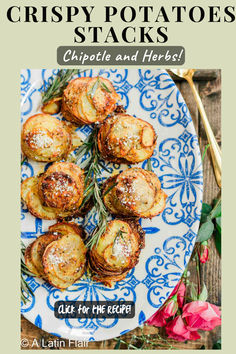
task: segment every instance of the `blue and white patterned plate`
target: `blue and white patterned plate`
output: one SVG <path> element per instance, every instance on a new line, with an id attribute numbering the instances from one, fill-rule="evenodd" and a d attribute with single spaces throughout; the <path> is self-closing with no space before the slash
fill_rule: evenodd
<path id="1" fill-rule="evenodd" d="M 173 81 L 164 70 L 130 69 L 118 69 L 98 70 L 87 70 L 83 75 L 92 76 L 100 75 L 111 80 L 122 99 L 122 103 L 129 114 L 137 116 L 151 123 L 154 127 L 158 136 L 157 145 L 153 156 L 151 160 L 153 169 L 160 179 L 162 187 L 168 196 L 166 207 L 162 214 L 150 220 L 141 220 L 141 224 L 146 232 L 146 247 L 141 253 L 139 264 L 128 275 L 125 279 L 117 283 L 113 289 L 87 279 L 81 280 L 63 292 L 37 278 L 27 277 L 27 281 L 35 296 L 26 305 L 22 305 L 22 314 L 33 323 L 44 330 L 60 337 L 75 339 L 104 340 L 121 335 L 139 326 L 155 312 L 165 301 L 179 280 L 189 260 L 194 244 L 199 225 L 202 201 L 202 167 L 198 141 L 188 109 L 179 91 Z M 54 303 L 58 300 L 119 300 L 117 299 L 133 300 L 136 306 L 135 317 L 131 319 L 55 319 L 54 314 Z M 21 71 L 21 123 L 40 110 L 41 94 L 44 87 L 48 85 L 51 76 L 55 76 L 58 70 L 28 70 Z M 21 232 L 22 241 L 27 245 L 48 228 L 53 222 L 35 218 L 28 213 L 26 207 L 22 204 L 21 225 Z M 29 160 L 22 165 L 22 179 L 26 178 L 43 171 L 48 165 L 41 163 L 36 163 Z M 92 230 L 96 223 L 96 216 L 90 214 L 83 220 L 82 218 L 75 220 L 80 224 L 84 225 L 88 231 Z M 78 133 L 85 137 L 92 129 L 88 126 L 81 127 Z M 106 165 L 110 171 L 124 169 L 125 167 L 110 163 Z M 145 169 L 146 161 L 139 165 Z M 104 172 L 104 178 L 108 174 Z"/>

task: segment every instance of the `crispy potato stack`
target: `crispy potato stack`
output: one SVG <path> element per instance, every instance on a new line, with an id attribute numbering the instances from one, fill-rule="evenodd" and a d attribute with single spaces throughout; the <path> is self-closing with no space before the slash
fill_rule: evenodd
<path id="1" fill-rule="evenodd" d="M 157 215 L 163 211 L 165 207 L 165 201 L 167 196 L 161 188 L 160 182 L 157 176 L 152 172 L 139 168 L 130 168 L 117 175 L 110 178 L 105 182 L 103 193 L 104 204 L 111 213 L 124 216 L 148 218 L 151 218 Z"/>
<path id="2" fill-rule="evenodd" d="M 61 111 L 64 117 L 69 121 L 80 125 L 89 124 L 102 121 L 111 113 L 114 111 L 117 102 L 120 98 L 116 92 L 111 82 L 107 79 L 100 77 L 96 77 L 92 78 L 88 77 L 78 78 L 70 81 L 67 87 L 64 91 L 63 95 Z"/>
<path id="3" fill-rule="evenodd" d="M 126 163 L 131 164 L 140 162 L 151 157 L 155 148 L 156 140 L 156 135 L 152 125 L 138 118 L 123 113 L 121 114 L 117 114 L 113 117 L 110 117 L 105 120 L 100 128 L 98 135 L 98 146 L 102 156 L 107 160 L 117 163 Z"/>
<path id="4" fill-rule="evenodd" d="M 125 278 L 128 272 L 138 263 L 141 250 L 144 246 L 145 241 L 144 238 L 145 234 L 138 222 L 133 220 L 124 220 L 114 219 L 108 223 L 105 233 L 101 236 L 97 245 L 95 245 L 89 253 L 89 265 L 94 279 L 101 282 L 110 287 L 116 282 Z"/>
<path id="5" fill-rule="evenodd" d="M 47 281 L 52 285 L 60 289 L 64 289 L 70 286 L 84 274 L 86 263 L 86 256 L 87 250 L 83 241 L 83 229 L 77 225 L 72 223 L 59 223 L 49 227 L 49 231 L 43 235 L 39 236 L 36 240 L 27 247 L 25 253 L 25 263 L 29 270 L 37 276 L 41 277 Z"/>
<path id="6" fill-rule="evenodd" d="M 65 124 L 54 117 L 47 114 L 36 114 L 28 119 L 24 124 L 22 129 L 21 140 L 21 144 L 23 153 L 28 157 L 36 161 L 47 162 L 57 161 L 60 160 L 68 154 L 71 149 L 72 145 L 72 138 Z"/>
<path id="7" fill-rule="evenodd" d="M 81 215 L 82 212 L 79 208 L 83 200 L 84 186 L 84 175 L 82 170 L 75 164 L 66 162 L 58 162 L 51 165 L 46 171 L 38 177 L 32 177 L 28 178 L 22 182 L 21 191 L 21 196 L 31 214 L 42 219 L 49 219 L 64 218 L 70 216 Z"/>

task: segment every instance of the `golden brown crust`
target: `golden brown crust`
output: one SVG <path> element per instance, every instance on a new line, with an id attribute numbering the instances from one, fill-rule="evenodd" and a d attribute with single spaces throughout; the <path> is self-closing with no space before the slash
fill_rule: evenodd
<path id="1" fill-rule="evenodd" d="M 51 232 L 56 233 L 56 232 L 63 235 L 67 234 L 71 232 L 78 234 L 81 238 L 84 238 L 84 231 L 82 227 L 75 223 L 71 222 L 70 223 L 64 222 L 59 222 L 55 224 L 50 226 L 49 226 L 48 230 Z"/>
<path id="2" fill-rule="evenodd" d="M 160 182 L 157 176 L 152 172 L 138 168 L 132 168 L 124 171 L 118 175 L 114 176 L 106 181 L 104 186 L 103 195 L 104 204 L 111 213 L 116 215 L 131 216 L 136 217 L 151 218 L 157 215 L 163 211 L 165 207 L 166 194 L 162 191 Z M 107 192 L 112 185 L 114 186 L 107 194 Z"/>
<path id="3" fill-rule="evenodd" d="M 78 111 L 78 100 L 80 92 L 90 79 L 90 78 L 85 77 L 83 78 L 79 78 L 71 80 L 64 91 L 62 100 L 62 104 L 61 111 L 66 120 L 79 125 L 84 124 L 84 123 Z"/>
<path id="4" fill-rule="evenodd" d="M 76 165 L 72 163 L 62 162 L 52 164 L 44 174 L 40 176 L 38 185 L 39 195 L 41 199 L 47 207 L 56 208 L 62 211 L 68 211 L 78 209 L 83 200 L 84 180 L 83 171 Z"/>
<path id="5" fill-rule="evenodd" d="M 32 243 L 30 244 L 29 244 L 25 251 L 24 260 L 25 260 L 25 264 L 29 270 L 31 272 L 37 276 L 40 276 L 40 274 L 37 270 L 35 266 L 32 261 L 31 256 L 31 250 L 33 243 Z"/>
<path id="6" fill-rule="evenodd" d="M 145 234 L 138 222 L 134 220 L 126 219 L 114 219 L 108 223 L 105 233 L 101 236 L 97 245 L 95 245 L 89 253 L 89 265 L 94 279 L 100 281 L 109 286 L 122 279 L 124 279 L 128 272 L 138 263 L 141 250 L 144 246 L 144 238 Z"/>
<path id="7" fill-rule="evenodd" d="M 22 181 L 21 186 L 21 197 L 24 202 L 27 203 L 27 194 L 28 194 L 32 187 L 36 186 L 38 182 L 38 178 L 36 177 L 29 177 Z"/>
<path id="8" fill-rule="evenodd" d="M 49 244 L 45 250 L 42 258 L 44 273 L 46 274 L 48 282 L 52 285 L 60 289 L 64 289 L 71 285 L 83 275 L 85 270 L 86 260 L 86 254 L 87 250 L 83 242 L 81 237 L 76 233 L 70 233 L 63 236 L 57 240 Z"/>
<path id="9" fill-rule="evenodd" d="M 98 135 L 98 147 L 104 159 L 117 163 L 124 163 L 131 164 L 140 162 L 146 160 L 152 156 L 156 143 L 156 135 L 152 125 L 147 122 L 124 113 L 120 113 L 106 119 L 101 126 Z"/>
<path id="10" fill-rule="evenodd" d="M 120 98 L 110 81 L 101 77 L 90 78 L 89 76 L 84 78 L 79 78 L 72 80 L 64 91 L 61 110 L 64 117 L 68 120 L 79 125 L 90 124 L 104 120 L 108 115 L 114 111 L 116 103 Z"/>
<path id="11" fill-rule="evenodd" d="M 58 239 L 60 236 L 59 234 L 55 234 L 52 232 L 48 232 L 43 235 L 39 236 L 31 245 L 30 252 L 30 257 L 33 264 L 37 271 L 38 276 L 45 278 L 45 274 L 43 269 L 42 258 L 44 252 L 47 246 L 52 242 Z"/>
<path id="12" fill-rule="evenodd" d="M 60 112 L 61 106 L 62 97 L 55 97 L 43 105 L 41 110 L 42 110 L 43 113 L 52 115 Z"/>
<path id="13" fill-rule="evenodd" d="M 57 161 L 62 159 L 68 154 L 71 149 L 72 144 L 72 140 L 71 136 L 66 128 L 64 123 L 53 117 L 48 114 L 36 114 L 28 119 L 24 124 L 22 129 L 21 138 L 21 144 L 23 153 L 28 157 L 36 161 L 49 162 Z"/>
<path id="14" fill-rule="evenodd" d="M 84 178 L 83 171 L 76 165 L 72 163 L 62 162 L 55 163 L 49 167 L 47 171 L 38 177 L 31 177 L 22 182 L 21 194 L 22 198 L 25 202 L 28 209 L 31 214 L 38 218 L 51 220 L 57 218 L 61 219 L 74 216 L 84 215 L 89 209 L 90 205 L 86 205 L 80 209 L 80 206 L 83 200 L 84 188 Z"/>
<path id="15" fill-rule="evenodd" d="M 64 289 L 71 285 L 82 276 L 85 270 L 86 262 L 86 256 L 87 250 L 83 242 L 82 237 L 84 233 L 83 229 L 75 223 L 67 223 L 63 222 L 50 226 L 49 231 L 39 237 L 26 248 L 25 255 L 25 263 L 29 270 L 37 276 L 41 277 L 54 286 L 61 289 Z"/>

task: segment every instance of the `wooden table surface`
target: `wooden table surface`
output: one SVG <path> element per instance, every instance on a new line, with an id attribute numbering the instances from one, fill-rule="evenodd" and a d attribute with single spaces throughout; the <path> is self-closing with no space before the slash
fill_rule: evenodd
<path id="1" fill-rule="evenodd" d="M 221 143 L 221 75 L 220 70 L 198 70 L 195 75 L 195 83 L 201 97 L 209 120 L 218 142 Z M 205 283 L 208 290 L 208 301 L 219 306 L 221 305 L 221 265 L 220 258 L 216 250 L 213 240 L 210 240 L 210 253 L 208 263 L 201 265 L 200 271 L 201 277 L 201 281 Z M 184 98 L 190 111 L 199 141 L 200 147 L 202 153 L 207 143 L 207 139 L 194 99 L 187 82 L 175 77 L 174 79 Z M 39 346 L 34 346 L 34 349 L 42 349 L 39 343 L 47 343 L 48 340 L 55 340 L 57 337 L 50 335 L 32 324 L 22 316 L 21 321 L 21 339 L 27 339 L 29 344 L 26 348 L 21 346 L 22 349 L 30 349 L 35 337 Z M 214 198 L 219 195 L 219 189 L 214 178 L 209 149 L 203 162 L 204 176 L 204 194 L 203 201 L 211 204 Z M 179 343 L 175 341 L 170 341 L 176 347 L 180 349 L 200 349 L 203 344 L 206 349 L 211 349 L 214 342 L 220 338 L 220 326 L 209 332 L 201 332 L 201 339 L 194 341 L 190 341 L 187 343 Z M 116 343 L 116 340 L 107 340 L 109 341 L 89 343 L 89 349 L 113 349 Z M 141 329 L 136 329 L 121 337 L 128 342 L 133 334 L 139 335 Z M 153 334 L 159 330 L 154 327 L 149 327 L 145 326 L 144 333 Z M 194 264 L 191 260 L 189 266 L 190 273 L 194 274 Z M 66 348 L 69 348 L 68 341 L 65 340 Z M 71 347 L 70 349 L 80 349 Z"/>

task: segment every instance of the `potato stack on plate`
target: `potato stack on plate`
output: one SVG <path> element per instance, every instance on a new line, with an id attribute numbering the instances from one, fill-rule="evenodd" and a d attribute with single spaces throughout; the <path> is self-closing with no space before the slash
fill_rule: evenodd
<path id="1" fill-rule="evenodd" d="M 102 77 L 82 77 L 70 81 L 63 94 L 61 111 L 64 117 L 69 121 L 79 125 L 90 124 L 103 121 L 105 118 L 115 110 L 116 104 L 120 97 L 116 92 L 112 84 L 109 80 Z"/>
<path id="2" fill-rule="evenodd" d="M 144 218 L 151 218 L 161 213 L 165 207 L 165 201 L 167 196 L 161 188 L 161 184 L 157 176 L 153 172 L 145 170 L 141 168 L 130 168 L 117 175 L 110 178 L 106 181 L 103 193 L 103 199 L 105 205 L 111 214 L 133 217 Z"/>
<path id="3" fill-rule="evenodd" d="M 84 273 L 86 265 L 86 256 L 87 250 L 83 241 L 83 232 L 82 228 L 75 224 L 71 223 L 59 223 L 49 227 L 49 231 L 43 235 L 39 236 L 36 240 L 27 247 L 25 253 L 25 263 L 29 270 L 37 276 L 42 278 L 57 288 L 61 289 L 65 289 L 72 285 L 76 280 L 80 279 Z"/>
<path id="4" fill-rule="evenodd" d="M 37 114 L 27 119 L 23 126 L 21 136 L 21 145 L 23 153 L 28 157 L 36 161 L 47 162 L 51 162 L 60 160 L 66 157 L 72 148 L 72 137 L 66 125 L 61 121 L 50 115 L 46 114 Z"/>
<path id="5" fill-rule="evenodd" d="M 145 121 L 127 114 L 121 113 L 123 114 L 117 114 L 112 117 L 107 118 L 102 124 L 98 134 L 98 147 L 103 158 L 116 163 L 134 164 L 146 160 L 152 156 L 156 143 L 156 135 L 153 126 Z"/>
<path id="6" fill-rule="evenodd" d="M 84 173 L 78 166 L 72 163 L 64 162 L 55 162 L 44 173 L 37 177 L 30 177 L 23 181 L 21 187 L 21 196 L 31 214 L 38 218 L 52 220 L 52 219 L 63 218 L 82 214 L 83 213 L 80 207 L 84 197 Z"/>
<path id="7" fill-rule="evenodd" d="M 114 219 L 108 223 L 105 233 L 100 238 L 97 245 L 95 245 L 89 253 L 89 263 L 94 279 L 101 282 L 110 287 L 116 282 L 125 278 L 128 272 L 138 263 L 141 250 L 144 246 L 144 232 L 136 220 L 130 220 Z"/>

